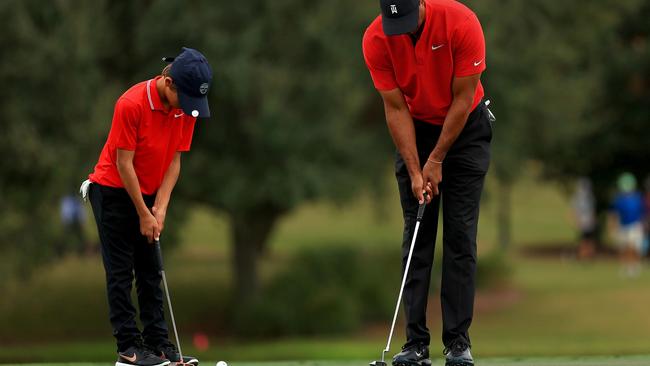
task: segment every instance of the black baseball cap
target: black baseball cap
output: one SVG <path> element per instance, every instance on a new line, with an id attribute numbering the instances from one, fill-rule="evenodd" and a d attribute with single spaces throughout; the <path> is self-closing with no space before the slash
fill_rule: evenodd
<path id="1" fill-rule="evenodd" d="M 417 28 L 419 16 L 419 8 L 420 0 L 380 0 L 383 30 L 386 35 L 389 36 L 404 34 L 415 31 Z"/>
<path id="2" fill-rule="evenodd" d="M 172 62 L 170 74 L 177 89 L 180 106 L 184 113 L 191 116 L 204 118 L 210 117 L 210 113 L 207 96 L 212 82 L 212 70 L 205 56 L 198 51 L 194 49 L 183 47 L 181 53 L 175 57 L 165 57 L 162 61 Z"/>

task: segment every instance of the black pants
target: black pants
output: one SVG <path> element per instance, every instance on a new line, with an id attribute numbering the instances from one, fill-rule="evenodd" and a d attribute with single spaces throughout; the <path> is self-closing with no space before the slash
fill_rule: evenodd
<path id="1" fill-rule="evenodd" d="M 443 249 L 441 299 L 443 322 L 443 343 L 447 346 L 458 339 L 471 345 L 468 330 L 472 322 L 475 287 L 475 274 L 477 258 L 476 240 L 480 198 L 489 164 L 492 132 L 485 105 L 481 103 L 470 115 L 463 130 L 446 156 L 442 169 L 441 197 L 435 197 L 427 208 L 421 223 L 404 292 L 404 300 L 407 323 L 407 342 L 405 347 L 418 343 L 429 345 L 430 335 L 426 323 L 426 311 L 438 222 L 440 199 L 442 199 L 443 225 Z M 418 203 L 412 192 L 410 176 L 399 152 L 396 157 L 396 174 L 404 217 L 404 228 L 402 248 L 403 268 L 406 263 L 416 220 Z M 423 166 L 434 148 L 441 132 L 441 127 L 414 120 L 419 159 Z"/>
<path id="2" fill-rule="evenodd" d="M 163 294 L 160 286 L 161 278 L 154 248 L 140 232 L 138 215 L 134 205 L 125 189 L 115 188 L 92 184 L 89 193 L 101 243 L 102 254 L 106 277 L 110 320 L 117 343 L 118 352 L 125 350 L 142 337 L 146 343 L 155 346 L 168 339 L 168 331 L 163 312 Z M 141 334 L 136 324 L 136 311 L 132 303 L 131 294 L 134 277 L 136 281 L 137 295 L 140 312 L 140 319 L 144 328 Z M 156 196 L 143 196 L 148 208 L 153 205 Z"/>

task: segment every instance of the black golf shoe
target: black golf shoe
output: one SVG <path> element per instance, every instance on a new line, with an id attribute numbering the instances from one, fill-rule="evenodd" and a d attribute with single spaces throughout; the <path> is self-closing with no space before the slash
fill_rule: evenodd
<path id="1" fill-rule="evenodd" d="M 467 343 L 460 341 L 454 341 L 449 347 L 445 348 L 443 352 L 445 356 L 446 360 L 445 366 L 474 366 L 474 361 L 470 351 L 470 347 Z"/>
<path id="2" fill-rule="evenodd" d="M 170 342 L 166 342 L 155 347 L 150 347 L 156 355 L 158 355 L 163 359 L 169 360 L 173 363 L 178 363 L 180 360 L 180 354 L 177 349 L 175 345 Z M 197 358 L 183 355 L 183 363 L 193 365 L 198 366 L 199 362 Z"/>
<path id="3" fill-rule="evenodd" d="M 114 366 L 165 366 L 170 364 L 170 361 L 157 356 L 140 341 L 118 353 L 118 359 Z"/>
<path id="4" fill-rule="evenodd" d="M 429 351 L 428 346 L 421 344 L 417 344 L 402 349 L 402 351 L 393 357 L 392 366 L 431 366 L 431 361 L 429 358 Z"/>

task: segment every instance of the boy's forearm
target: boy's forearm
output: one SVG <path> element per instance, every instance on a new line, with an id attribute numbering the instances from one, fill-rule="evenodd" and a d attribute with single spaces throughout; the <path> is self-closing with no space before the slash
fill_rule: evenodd
<path id="1" fill-rule="evenodd" d="M 129 195 L 134 205 L 139 216 L 142 216 L 150 212 L 145 203 L 141 192 L 139 182 L 133 166 L 132 162 L 119 162 L 118 160 L 117 169 L 125 189 Z"/>
<path id="2" fill-rule="evenodd" d="M 171 194 L 177 182 L 180 172 L 180 157 L 181 153 L 177 152 L 172 161 L 163 178 L 162 183 L 156 195 L 154 206 L 158 209 L 166 210 L 169 204 Z"/>

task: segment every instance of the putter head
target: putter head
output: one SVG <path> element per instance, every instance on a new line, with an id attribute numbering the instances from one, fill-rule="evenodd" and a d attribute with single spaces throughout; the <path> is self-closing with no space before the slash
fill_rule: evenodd
<path id="1" fill-rule="evenodd" d="M 387 366 L 386 362 L 384 361 L 374 361 L 369 364 L 371 366 Z"/>

